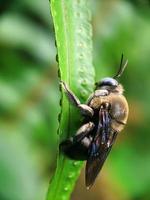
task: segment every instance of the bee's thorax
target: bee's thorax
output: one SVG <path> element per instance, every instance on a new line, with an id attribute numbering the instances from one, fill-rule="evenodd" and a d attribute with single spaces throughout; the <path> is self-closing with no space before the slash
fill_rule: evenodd
<path id="1" fill-rule="evenodd" d="M 122 85 L 120 83 L 119 85 L 114 87 L 115 86 L 103 86 L 99 89 L 102 90 L 108 91 L 108 93 L 114 93 L 119 94 L 123 94 L 124 90 Z"/>
<path id="2" fill-rule="evenodd" d="M 120 84 L 113 90 L 112 91 L 112 92 L 120 94 L 123 94 L 124 90 L 123 86 Z"/>

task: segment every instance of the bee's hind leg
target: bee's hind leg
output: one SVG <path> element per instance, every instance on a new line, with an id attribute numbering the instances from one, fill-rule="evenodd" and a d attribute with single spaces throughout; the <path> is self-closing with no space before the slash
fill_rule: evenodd
<path id="1" fill-rule="evenodd" d="M 83 138 L 84 140 L 84 137 L 88 135 L 94 128 L 95 126 L 93 122 L 89 122 L 85 124 L 80 127 L 76 133 L 76 134 L 73 138 L 73 142 L 78 142 L 82 140 Z"/>
<path id="2" fill-rule="evenodd" d="M 60 82 L 64 90 L 66 95 L 71 103 L 77 107 L 78 107 L 82 114 L 92 117 L 94 113 L 93 109 L 87 105 L 85 104 L 81 104 L 80 101 L 75 95 L 62 80 L 61 82 Z"/>
<path id="3" fill-rule="evenodd" d="M 90 122 L 85 124 L 77 131 L 76 135 L 60 143 L 60 147 L 59 145 L 61 151 L 64 152 L 65 155 L 72 159 L 77 160 L 86 160 L 88 156 L 88 150 L 91 143 L 91 137 L 89 136 L 90 132 L 94 129 L 95 126 L 93 122 Z"/>

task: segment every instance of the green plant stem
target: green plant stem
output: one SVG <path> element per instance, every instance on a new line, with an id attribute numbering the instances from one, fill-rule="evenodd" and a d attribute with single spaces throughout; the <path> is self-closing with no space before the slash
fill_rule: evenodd
<path id="1" fill-rule="evenodd" d="M 52 15 L 54 24 L 55 34 L 58 53 L 59 69 L 60 79 L 67 83 L 70 87 L 80 99 L 81 101 L 85 101 L 89 95 L 93 91 L 94 77 L 94 69 L 92 63 L 92 34 L 90 20 L 90 11 L 88 7 L 87 0 L 51 0 L 50 5 Z M 64 156 L 60 151 L 57 159 L 57 167 L 54 175 L 50 183 L 47 196 L 47 200 L 66 200 L 70 198 L 70 196 L 80 172 L 82 166 L 82 162 L 78 161 L 74 161 L 70 160 Z M 59 137 L 61 141 L 69 137 L 74 134 L 79 127 L 80 123 L 80 116 L 76 109 L 77 108 L 72 107 L 63 93 L 62 92 L 61 106 L 61 110 L 59 132 Z"/>

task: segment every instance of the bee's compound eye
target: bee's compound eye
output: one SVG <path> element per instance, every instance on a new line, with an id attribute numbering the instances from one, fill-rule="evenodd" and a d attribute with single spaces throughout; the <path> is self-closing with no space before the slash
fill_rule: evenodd
<path id="1" fill-rule="evenodd" d="M 99 82 L 98 86 L 100 87 L 105 86 L 118 86 L 118 82 L 114 79 L 109 77 L 107 77 L 103 79 Z"/>

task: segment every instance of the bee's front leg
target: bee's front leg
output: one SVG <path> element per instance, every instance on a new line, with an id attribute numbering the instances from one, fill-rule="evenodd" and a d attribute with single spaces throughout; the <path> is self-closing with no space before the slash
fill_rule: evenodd
<path id="1" fill-rule="evenodd" d="M 91 117 L 93 116 L 94 112 L 92 108 L 85 104 L 81 104 L 80 101 L 75 95 L 62 80 L 61 82 L 60 82 L 64 90 L 66 95 L 71 103 L 77 107 L 78 107 L 82 114 L 87 115 Z"/>

